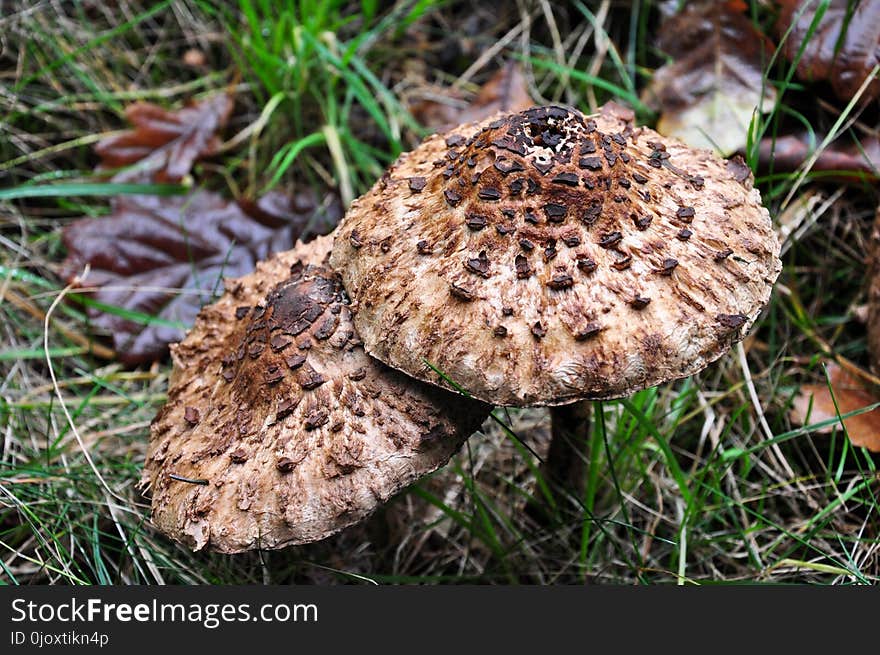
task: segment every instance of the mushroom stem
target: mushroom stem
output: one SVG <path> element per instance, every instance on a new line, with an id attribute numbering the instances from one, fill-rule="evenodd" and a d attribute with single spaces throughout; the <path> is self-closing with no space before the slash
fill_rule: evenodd
<path id="1" fill-rule="evenodd" d="M 586 480 L 589 458 L 588 449 L 592 403 L 588 401 L 580 401 L 567 405 L 551 407 L 551 441 L 542 469 L 543 475 L 550 483 L 578 497 L 582 497 L 586 486 Z"/>

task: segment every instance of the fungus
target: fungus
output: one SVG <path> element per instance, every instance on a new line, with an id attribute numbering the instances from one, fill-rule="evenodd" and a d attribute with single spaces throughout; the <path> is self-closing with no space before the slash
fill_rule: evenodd
<path id="1" fill-rule="evenodd" d="M 445 464 L 488 414 L 488 406 L 404 376 L 366 355 L 352 323 L 349 302 L 337 276 L 325 265 L 332 239 L 325 236 L 259 264 L 255 273 L 226 283 L 226 292 L 218 302 L 203 309 L 186 339 L 172 347 L 174 366 L 168 401 L 151 425 L 151 439 L 143 480 L 152 493 L 153 522 L 165 533 L 195 550 L 204 548 L 229 553 L 253 549 L 271 549 L 318 540 L 360 520 L 408 484 Z M 372 239 L 365 233 L 363 247 L 372 248 Z M 259 310 L 242 312 L 236 308 L 252 306 Z"/>
<path id="2" fill-rule="evenodd" d="M 383 182 L 354 203 L 340 226 L 331 260 L 358 309 L 354 320 L 368 353 L 420 380 L 437 381 L 426 360 L 477 398 L 500 405 L 556 405 L 584 398 L 611 398 L 696 372 L 721 355 L 747 331 L 764 306 L 780 269 L 777 239 L 751 180 L 737 180 L 719 157 L 634 126 L 622 110 L 612 105 L 591 120 L 571 109 L 549 105 L 455 129 L 451 135 L 465 139 L 449 180 L 433 170 L 430 162 L 446 150 L 444 136 L 434 136 L 396 162 Z M 614 167 L 603 158 L 592 188 L 582 181 L 581 152 L 614 153 Z M 583 345 L 576 338 L 584 324 L 598 322 L 606 327 L 600 338 Z M 520 178 L 540 189 L 533 200 L 509 192 L 509 183 Z M 492 339 L 505 307 L 520 307 L 516 317 L 505 321 L 508 339 Z M 510 225 L 511 209 L 518 239 L 503 238 L 496 229 L 471 229 L 478 215 L 480 228 Z M 482 174 L 478 187 L 458 184 L 472 173 L 462 161 L 473 158 Z M 541 347 L 535 348 L 529 328 L 538 320 L 547 332 Z M 450 302 L 450 288 L 465 285 L 472 302 Z M 407 190 L 410 178 L 426 177 L 426 188 L 415 198 Z M 538 244 L 552 244 L 553 256 L 537 257 L 528 252 Z M 716 316 L 744 316 L 735 333 Z M 607 180 L 634 179 L 638 185 L 608 189 Z M 433 243 L 431 254 L 419 255 L 418 242 Z M 651 298 L 649 305 L 634 308 L 633 298 Z M 364 242 L 359 249 L 350 244 L 355 232 Z M 544 172 L 534 163 L 551 164 Z M 386 252 L 377 245 L 391 243 Z"/>
<path id="3" fill-rule="evenodd" d="M 610 103 L 591 119 L 568 107 L 543 106 L 454 128 L 461 154 L 441 176 L 430 164 L 445 152 L 444 136 L 429 136 L 418 148 L 400 157 L 383 180 L 352 205 L 338 230 L 330 261 L 358 309 L 354 320 L 368 354 L 418 379 L 445 386 L 449 378 L 476 398 L 501 406 L 562 405 L 586 399 L 616 398 L 700 371 L 744 337 L 764 307 L 781 268 L 778 241 L 751 177 L 734 176 L 722 158 L 634 125 L 632 112 Z M 535 257 L 534 244 L 578 244 L 553 248 L 553 256 Z M 416 197 L 408 191 L 408 179 L 424 176 L 427 185 Z M 435 246 L 429 255 L 419 255 L 416 245 L 425 239 Z M 516 231 L 516 239 L 504 238 L 500 226 Z M 481 264 L 477 253 L 486 253 L 491 266 Z M 481 174 L 476 187 L 468 183 L 475 171 Z M 499 339 L 496 328 L 503 320 L 505 337 Z M 481 216 L 478 230 L 467 217 Z M 359 249 L 351 239 L 356 233 L 364 244 Z M 377 246 L 393 236 L 389 250 Z"/>

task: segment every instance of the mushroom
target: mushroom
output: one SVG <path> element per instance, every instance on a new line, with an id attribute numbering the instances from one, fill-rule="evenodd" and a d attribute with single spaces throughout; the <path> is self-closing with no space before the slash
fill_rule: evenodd
<path id="1" fill-rule="evenodd" d="M 444 135 L 429 137 L 413 151 L 403 154 L 380 181 L 352 206 L 337 231 L 331 260 L 356 308 L 355 323 L 369 354 L 415 378 L 446 386 L 434 369 L 481 401 L 508 406 L 558 406 L 586 399 L 610 399 L 698 372 L 745 336 L 767 302 L 780 269 L 779 244 L 749 170 L 741 160 L 728 161 L 633 124 L 633 112 L 612 103 L 590 118 L 571 108 L 544 106 L 461 126 Z"/>
<path id="2" fill-rule="evenodd" d="M 195 550 L 204 548 L 230 553 L 259 548 L 271 549 L 318 540 L 360 520 L 408 484 L 445 464 L 488 414 L 488 406 L 408 378 L 367 356 L 352 324 L 349 302 L 338 278 L 325 264 L 333 239 L 323 237 L 260 263 L 254 273 L 226 283 L 226 293 L 214 304 L 204 308 L 184 341 L 172 347 L 174 364 L 167 402 L 153 422 L 143 482 L 151 488 L 153 521 L 165 533 Z"/>

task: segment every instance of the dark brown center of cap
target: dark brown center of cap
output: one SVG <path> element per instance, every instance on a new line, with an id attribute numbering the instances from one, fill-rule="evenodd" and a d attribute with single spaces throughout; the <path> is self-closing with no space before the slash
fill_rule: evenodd
<path id="1" fill-rule="evenodd" d="M 669 275 L 674 267 L 662 266 L 667 248 L 660 223 L 673 223 L 682 242 L 693 235 L 694 207 L 680 206 L 671 211 L 657 200 L 669 190 L 657 181 L 652 168 L 665 167 L 684 185 L 692 184 L 692 176 L 671 162 L 671 156 L 659 142 L 637 147 L 632 124 L 621 120 L 618 131 L 602 132 L 595 121 L 572 109 L 548 105 L 509 115 L 489 123 L 469 138 L 456 140 L 456 150 L 444 159 L 428 184 L 462 226 L 460 234 L 470 242 L 464 265 L 473 279 L 455 282 L 450 288 L 453 295 L 470 300 L 477 296 L 478 277 L 489 278 L 508 269 L 519 280 L 528 279 L 546 263 L 556 259 L 556 268 L 542 277 L 545 293 L 563 292 L 589 279 L 590 274 L 618 276 L 640 258 L 648 258 L 648 266 L 639 268 Z M 427 250 L 420 246 L 419 253 L 442 255 L 444 247 Z M 621 297 L 628 303 L 633 297 L 629 288 Z"/>
<path id="2" fill-rule="evenodd" d="M 294 392 L 319 388 L 326 380 L 309 364 L 309 354 L 315 344 L 328 342 L 336 334 L 340 323 L 340 311 L 347 300 L 339 279 L 324 267 L 307 266 L 273 288 L 264 301 L 247 313 L 247 323 L 237 349 L 221 360 L 221 377 L 232 385 L 233 396 L 240 402 L 252 402 L 264 395 L 270 386 L 276 393 L 291 387 Z M 337 348 L 339 339 L 333 339 L 333 345 Z"/>

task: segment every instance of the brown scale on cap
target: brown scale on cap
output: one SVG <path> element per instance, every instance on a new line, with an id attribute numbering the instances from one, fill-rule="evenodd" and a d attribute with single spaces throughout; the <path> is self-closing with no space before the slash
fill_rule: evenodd
<path id="1" fill-rule="evenodd" d="M 227 283 L 227 291 L 218 302 L 204 308 L 184 341 L 172 347 L 174 363 L 168 401 L 151 426 L 151 439 L 143 479 L 152 494 L 153 522 L 166 534 L 194 549 L 234 552 L 258 548 L 274 548 L 321 539 L 365 517 L 391 496 L 421 476 L 443 465 L 488 414 L 489 407 L 401 375 L 366 354 L 355 331 L 347 298 L 338 277 L 325 265 L 332 239 L 325 236 L 259 264 L 255 273 Z"/>
<path id="2" fill-rule="evenodd" d="M 353 204 L 338 231 L 331 260 L 358 309 L 354 318 L 368 353 L 417 378 L 443 384 L 424 361 L 429 361 L 476 397 L 499 405 L 561 404 L 583 398 L 611 398 L 701 370 L 747 332 L 765 304 L 780 270 L 779 245 L 751 178 L 707 151 L 698 151 L 632 123 L 632 112 L 611 103 L 591 118 L 571 109 L 548 106 L 461 126 L 442 136 L 433 136 L 395 162 L 384 181 Z M 435 169 L 433 162 L 445 156 L 447 139 L 454 138 L 458 157 Z M 427 183 L 419 195 L 409 192 L 409 178 L 424 177 Z M 735 330 L 717 316 L 746 316 Z M 432 243 L 431 254 L 419 255 L 418 242 Z M 502 340 L 494 332 L 502 319 L 506 332 Z M 504 317 L 503 308 L 516 307 L 515 317 Z"/>

